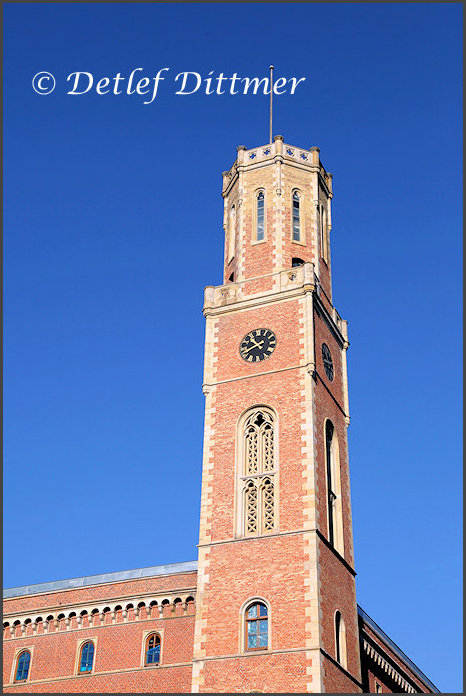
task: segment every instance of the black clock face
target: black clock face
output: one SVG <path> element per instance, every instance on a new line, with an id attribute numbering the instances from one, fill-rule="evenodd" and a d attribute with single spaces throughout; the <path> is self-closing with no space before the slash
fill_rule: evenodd
<path id="1" fill-rule="evenodd" d="M 276 335 L 269 329 L 259 328 L 253 330 L 246 335 L 242 340 L 239 347 L 240 356 L 247 362 L 258 362 L 264 360 L 270 356 L 276 347 Z"/>
<path id="2" fill-rule="evenodd" d="M 325 343 L 322 346 L 322 357 L 325 371 L 327 376 L 330 381 L 333 381 L 334 376 L 334 372 L 333 363 L 331 355 L 330 350 Z"/>

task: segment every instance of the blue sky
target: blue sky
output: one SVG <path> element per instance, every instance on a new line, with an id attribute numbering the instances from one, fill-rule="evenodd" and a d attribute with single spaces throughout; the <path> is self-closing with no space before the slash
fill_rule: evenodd
<path id="1" fill-rule="evenodd" d="M 107 78 L 142 67 L 148 77 L 169 66 L 171 77 L 182 71 L 262 77 L 272 61 L 278 77 L 307 77 L 295 93 L 276 97 L 274 131 L 300 147 L 320 146 L 322 162 L 334 175 L 332 258 L 335 306 L 349 324 L 351 346 L 348 355 L 351 420 L 349 439 L 358 602 L 443 691 L 461 691 L 460 562 L 461 410 L 461 161 L 461 5 L 453 4 L 108 4 L 5 4 L 4 449 L 4 583 L 9 586 L 195 559 L 197 551 L 204 399 L 202 392 L 204 321 L 201 311 L 204 285 L 222 283 L 222 208 L 220 172 L 232 166 L 239 143 L 252 147 L 268 141 L 268 102 L 265 96 L 174 95 L 173 83 L 164 82 L 153 104 L 144 105 L 138 95 L 67 95 L 66 76 L 80 69 Z M 54 73 L 58 85 L 51 95 L 36 95 L 30 81 L 39 70 Z"/>

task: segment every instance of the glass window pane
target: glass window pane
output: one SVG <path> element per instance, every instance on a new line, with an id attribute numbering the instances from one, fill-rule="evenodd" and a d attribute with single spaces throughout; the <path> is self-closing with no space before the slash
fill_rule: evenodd
<path id="1" fill-rule="evenodd" d="M 267 635 L 259 635 L 258 638 L 258 647 L 266 648 L 268 644 Z"/>
<path id="2" fill-rule="evenodd" d="M 82 648 L 80 668 L 81 672 L 91 671 L 93 663 L 94 647 L 93 643 L 86 643 Z"/>
<path id="3" fill-rule="evenodd" d="M 260 606 L 259 604 L 260 610 L 260 616 L 267 616 L 267 608 L 265 605 L 261 604 Z"/>
<path id="4" fill-rule="evenodd" d="M 266 620 L 261 620 L 257 623 L 259 623 L 259 633 L 262 634 L 267 633 L 268 629 L 268 621 Z"/>
<path id="5" fill-rule="evenodd" d="M 16 680 L 19 681 L 27 679 L 29 669 L 30 657 L 30 652 L 26 651 L 19 656 L 16 675 Z"/>
<path id="6" fill-rule="evenodd" d="M 248 637 L 248 643 L 247 641 L 248 648 L 256 648 L 257 646 L 257 636 L 255 635 L 251 635 L 249 636 Z"/>
<path id="7" fill-rule="evenodd" d="M 247 628 L 248 634 L 252 634 L 257 632 L 257 622 L 255 621 L 248 621 L 247 626 L 249 627 Z"/>
<path id="8" fill-rule="evenodd" d="M 248 616 L 249 618 L 253 618 L 257 617 L 257 606 L 256 604 L 252 606 L 251 606 L 248 611 Z"/>

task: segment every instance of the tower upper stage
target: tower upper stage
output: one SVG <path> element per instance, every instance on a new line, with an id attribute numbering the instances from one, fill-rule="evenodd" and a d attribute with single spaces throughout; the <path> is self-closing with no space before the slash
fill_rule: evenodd
<path id="1" fill-rule="evenodd" d="M 273 143 L 251 149 L 241 146 L 237 148 L 237 158 L 230 170 L 223 173 L 223 182 L 225 246 L 224 261 L 224 283 L 240 282 L 269 274 L 274 274 L 306 262 L 312 264 L 323 290 L 331 301 L 330 239 L 331 221 L 332 175 L 326 171 L 320 160 L 318 146 L 305 149 L 285 144 L 282 136 L 276 135 Z"/>

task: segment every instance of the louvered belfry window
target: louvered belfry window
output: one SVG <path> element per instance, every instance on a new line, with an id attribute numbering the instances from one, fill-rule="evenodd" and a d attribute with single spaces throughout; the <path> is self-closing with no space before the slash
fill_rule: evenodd
<path id="1" fill-rule="evenodd" d="M 243 433 L 244 451 L 244 467 L 242 479 L 244 522 L 244 535 L 257 535 L 273 531 L 276 525 L 276 516 L 275 509 L 276 501 L 274 480 L 275 474 L 275 453 L 274 420 L 273 416 L 267 409 L 257 408 L 245 420 Z"/>

